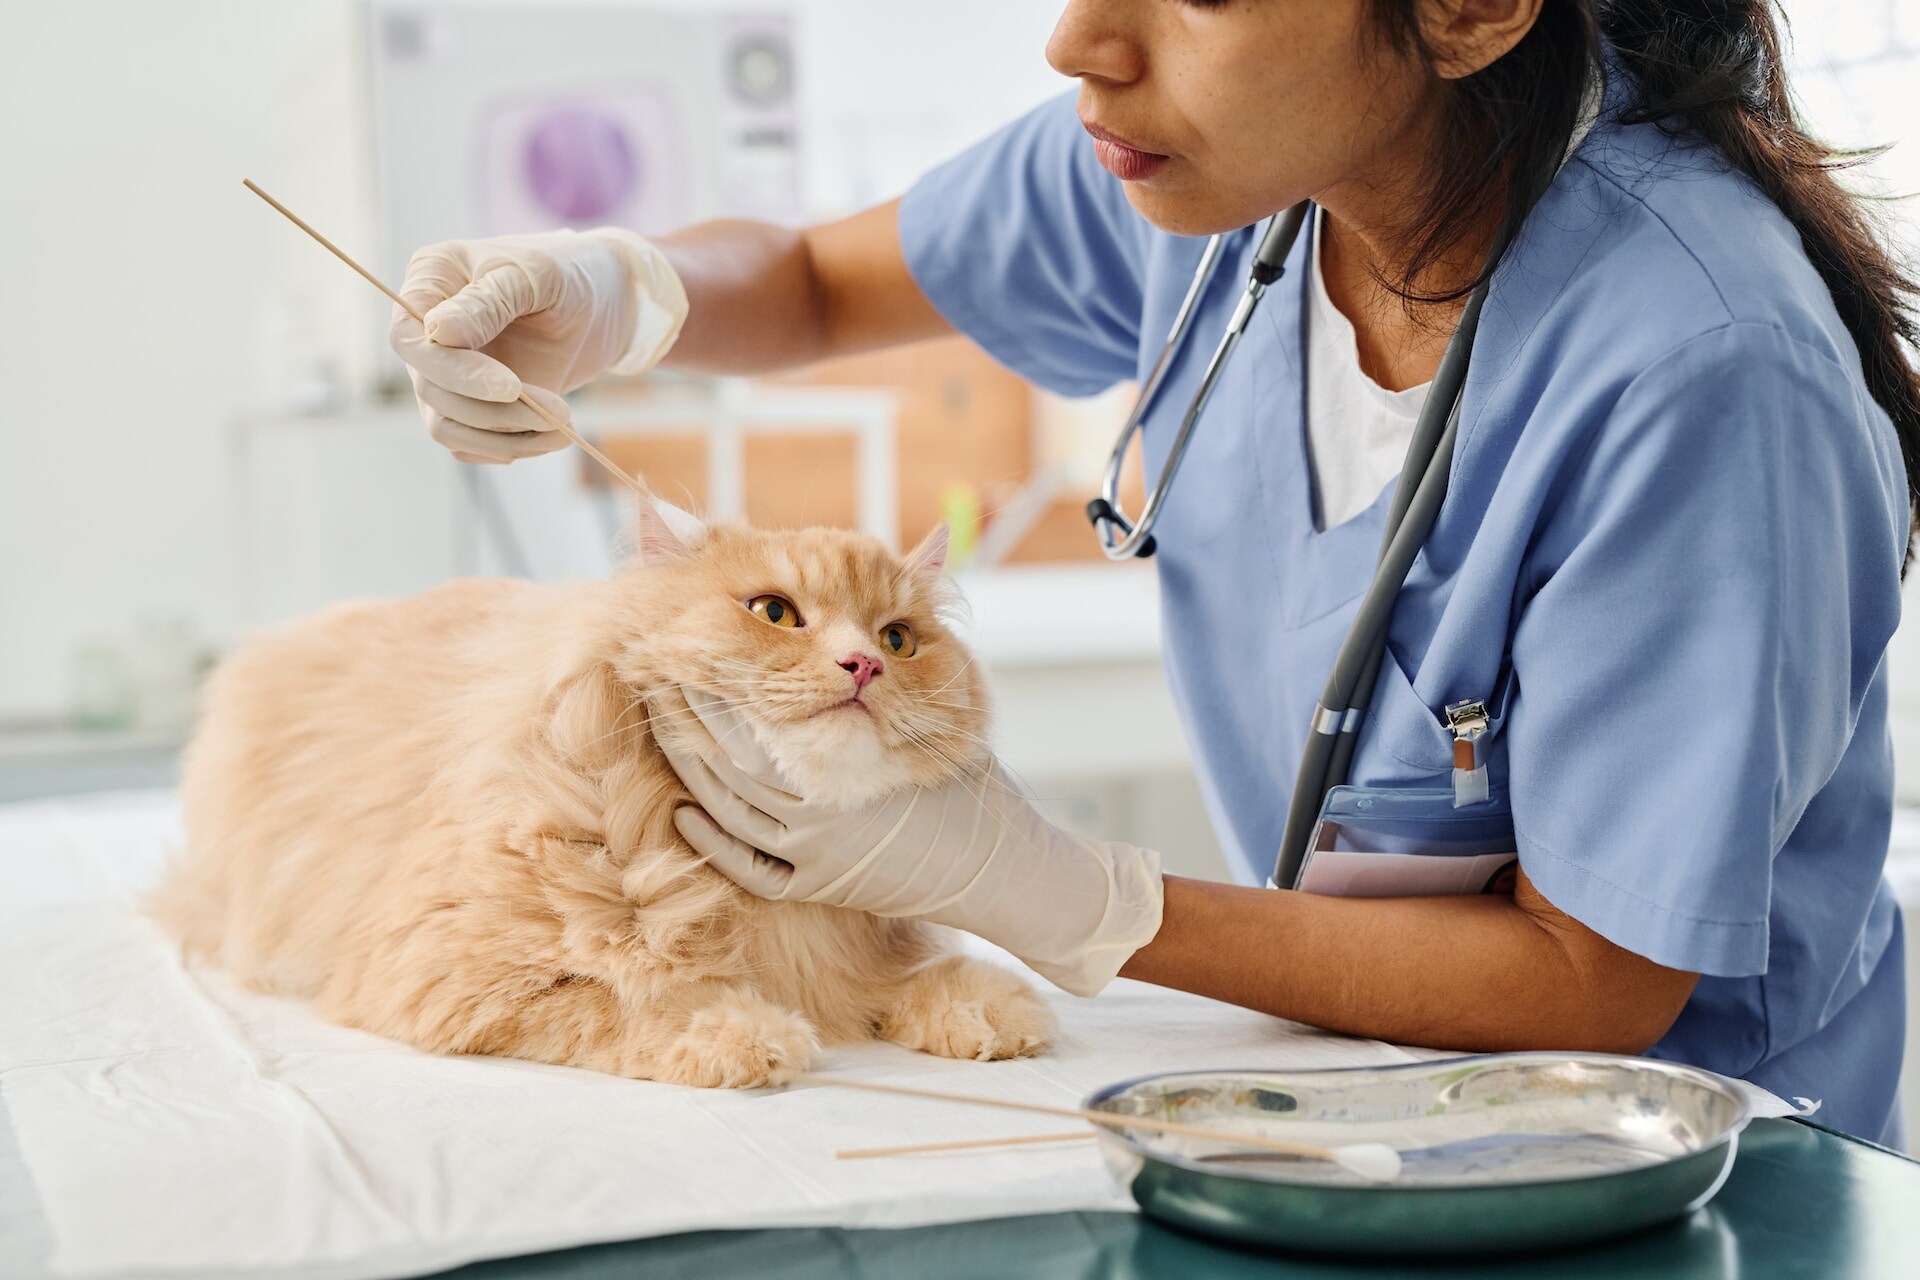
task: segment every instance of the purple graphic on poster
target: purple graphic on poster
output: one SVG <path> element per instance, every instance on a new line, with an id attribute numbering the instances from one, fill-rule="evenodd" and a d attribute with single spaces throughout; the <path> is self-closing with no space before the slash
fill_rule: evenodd
<path id="1" fill-rule="evenodd" d="M 632 196 L 640 179 L 638 157 L 619 118 L 588 106 L 568 105 L 543 112 L 529 127 L 524 142 L 523 172 L 528 191 L 539 205 L 567 224 L 590 223 L 606 220 Z"/>

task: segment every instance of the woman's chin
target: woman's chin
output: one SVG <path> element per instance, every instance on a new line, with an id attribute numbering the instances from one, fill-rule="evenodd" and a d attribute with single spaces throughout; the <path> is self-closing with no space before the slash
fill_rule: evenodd
<path id="1" fill-rule="evenodd" d="M 1159 174 L 1151 181 L 1125 184 L 1126 198 L 1134 210 L 1157 229 L 1174 235 L 1196 237 L 1230 232 L 1249 225 L 1274 212 L 1226 202 L 1210 184 L 1194 184 L 1184 173 Z"/>

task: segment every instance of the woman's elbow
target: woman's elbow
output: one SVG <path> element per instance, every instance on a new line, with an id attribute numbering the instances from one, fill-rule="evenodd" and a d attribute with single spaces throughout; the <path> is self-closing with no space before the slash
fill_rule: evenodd
<path id="1" fill-rule="evenodd" d="M 1663 1038 L 1677 1021 L 1697 983 L 1699 974 L 1665 967 L 1593 935 L 1596 946 L 1571 961 L 1569 983 L 1573 1016 L 1564 1024 L 1578 1043 L 1565 1046 L 1578 1051 L 1643 1055 Z"/>
<path id="2" fill-rule="evenodd" d="M 1515 902 L 1554 945 L 1560 958 L 1559 1016 L 1544 1020 L 1566 1043 L 1553 1046 L 1564 1050 L 1642 1055 L 1667 1034 L 1691 997 L 1700 975 L 1668 967 L 1620 946 L 1554 907 L 1525 882 Z"/>

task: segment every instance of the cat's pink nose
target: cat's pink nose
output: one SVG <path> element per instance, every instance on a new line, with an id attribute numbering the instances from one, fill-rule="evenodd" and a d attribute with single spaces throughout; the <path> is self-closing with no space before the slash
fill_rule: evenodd
<path id="1" fill-rule="evenodd" d="M 884 663 L 878 656 L 856 652 L 845 657 L 837 664 L 852 675 L 857 690 L 863 689 L 875 678 L 884 673 Z"/>

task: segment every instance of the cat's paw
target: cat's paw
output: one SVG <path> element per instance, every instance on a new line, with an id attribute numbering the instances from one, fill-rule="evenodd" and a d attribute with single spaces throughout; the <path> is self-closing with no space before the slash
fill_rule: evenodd
<path id="1" fill-rule="evenodd" d="M 652 1076 L 662 1082 L 713 1088 L 752 1088 L 781 1084 L 806 1071 L 820 1049 L 813 1026 L 799 1014 L 750 994 L 735 994 L 696 1012 L 685 1030 L 672 1042 Z"/>
<path id="2" fill-rule="evenodd" d="M 1045 1051 L 1056 1029 L 1054 1015 L 1043 998 L 1016 975 L 984 961 L 956 958 L 928 967 L 908 981 L 898 1004 L 881 1020 L 882 1037 L 913 1049 L 941 1056 L 984 1061 L 1036 1055 Z"/>

